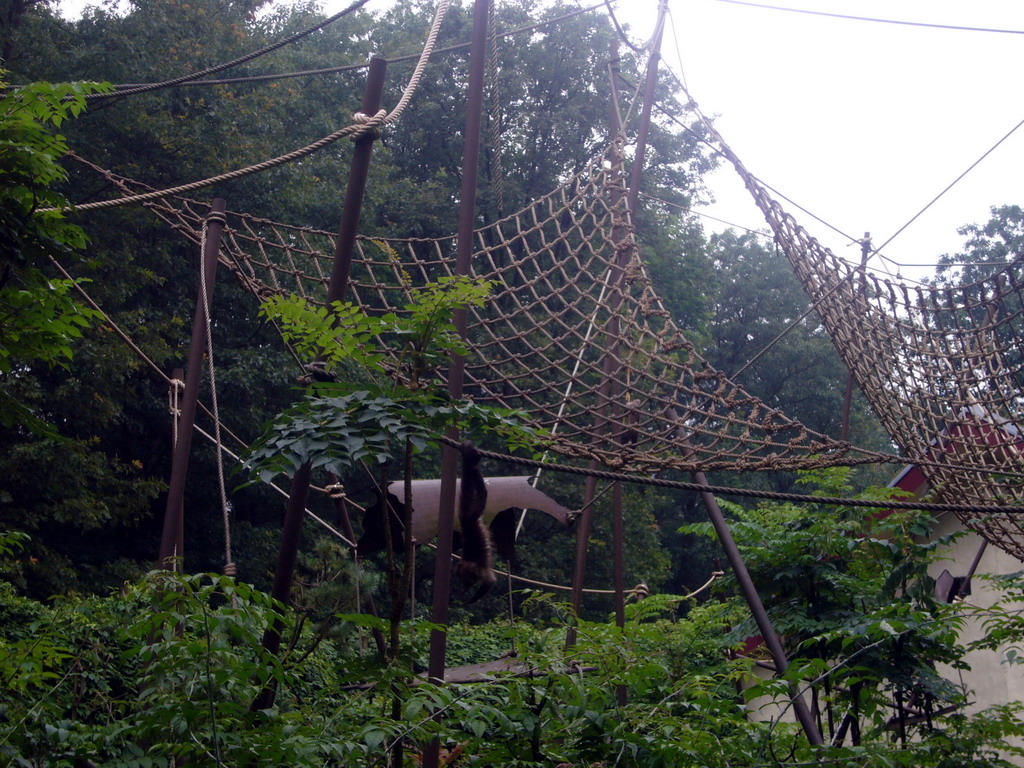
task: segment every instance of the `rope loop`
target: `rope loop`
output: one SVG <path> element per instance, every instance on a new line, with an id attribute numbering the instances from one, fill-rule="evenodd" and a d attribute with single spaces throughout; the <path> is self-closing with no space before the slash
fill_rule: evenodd
<path id="1" fill-rule="evenodd" d="M 382 135 L 382 127 L 387 114 L 386 110 L 381 109 L 375 115 L 371 116 L 361 112 L 354 113 L 352 117 L 352 125 L 357 126 L 358 130 L 353 133 L 349 138 L 353 143 L 370 136 L 374 140 L 380 139 Z"/>

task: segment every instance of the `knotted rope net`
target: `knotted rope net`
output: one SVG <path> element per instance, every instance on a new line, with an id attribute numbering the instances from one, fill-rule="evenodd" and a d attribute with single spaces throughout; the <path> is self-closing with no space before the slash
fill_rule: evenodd
<path id="1" fill-rule="evenodd" d="M 477 401 L 523 410 L 532 426 L 550 437 L 550 450 L 564 457 L 594 461 L 607 468 L 646 475 L 666 469 L 713 471 L 791 470 L 902 459 L 859 449 L 811 430 L 753 396 L 705 361 L 666 311 L 639 256 L 626 207 L 621 146 L 615 145 L 555 190 L 519 211 L 475 231 L 474 273 L 495 284 L 485 308 L 471 309 L 465 395 Z M 904 455 L 922 463 L 937 499 L 978 507 L 961 518 L 993 542 L 1021 556 L 1024 537 L 1015 517 L 988 513 L 984 507 L 1020 504 L 1021 465 L 1016 420 L 1020 407 L 1020 265 L 1015 263 L 994 280 L 958 289 L 927 290 L 884 281 L 833 256 L 783 212 L 722 142 L 724 153 L 737 165 L 867 398 Z M 333 258 L 333 233 L 229 212 L 220 261 L 257 297 L 292 293 L 322 304 Z M 455 238 L 359 238 L 347 297 L 370 312 L 401 312 L 416 288 L 454 272 Z M 181 197 L 168 197 L 145 204 L 180 233 L 198 242 L 207 204 Z M 140 190 L 132 181 L 104 172 L 127 196 Z"/>
<path id="2" fill-rule="evenodd" d="M 1000 547 L 1024 560 L 1024 522 L 1018 516 L 985 512 L 984 506 L 1019 503 L 1024 495 L 1021 424 L 1024 353 L 1023 259 L 1019 258 L 986 279 L 961 285 L 913 285 L 886 279 L 835 256 L 796 222 L 751 174 L 710 123 L 705 122 L 726 158 L 733 164 L 766 219 L 842 357 L 887 432 L 905 455 L 922 459 L 921 467 L 934 500 L 978 506 L 977 511 L 957 513 L 966 525 Z"/>
<path id="3" fill-rule="evenodd" d="M 746 392 L 702 359 L 665 310 L 638 256 L 626 209 L 620 147 L 595 160 L 557 189 L 515 213 L 475 232 L 474 273 L 495 284 L 485 307 L 471 310 L 468 333 L 472 353 L 467 361 L 465 395 L 473 400 L 523 410 L 534 427 L 551 436 L 551 450 L 565 457 L 592 459 L 609 468 L 648 474 L 662 469 L 741 470 L 797 469 L 878 460 L 852 453 L 849 445 L 812 431 Z M 220 259 L 246 288 L 260 297 L 292 293 L 318 304 L 324 300 L 333 252 L 333 234 L 229 212 Z M 455 238 L 359 238 L 347 297 L 369 312 L 402 312 L 415 288 L 454 272 Z M 192 240 L 199 238 L 207 204 L 176 197 L 145 203 L 152 211 Z M 138 191 L 135 184 L 107 172 L 126 194 Z"/>

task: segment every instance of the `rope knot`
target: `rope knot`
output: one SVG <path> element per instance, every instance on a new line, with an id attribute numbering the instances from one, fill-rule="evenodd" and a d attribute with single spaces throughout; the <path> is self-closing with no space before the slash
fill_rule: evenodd
<path id="1" fill-rule="evenodd" d="M 628 592 L 630 596 L 638 601 L 643 600 L 650 596 L 650 590 L 647 584 L 643 582 L 639 582 L 633 589 Z"/>
<path id="2" fill-rule="evenodd" d="M 224 566 L 223 571 L 225 576 L 233 577 L 237 576 L 237 565 L 233 562 L 227 562 Z"/>
<path id="3" fill-rule="evenodd" d="M 341 500 L 346 498 L 345 492 L 343 484 L 339 482 L 326 486 L 325 489 L 330 497 L 335 500 Z"/>
<path id="4" fill-rule="evenodd" d="M 380 138 L 382 134 L 382 127 L 383 119 L 387 114 L 385 110 L 380 110 L 375 115 L 371 116 L 361 112 L 354 113 L 352 119 L 353 124 L 361 127 L 349 139 L 354 142 L 370 135 L 375 141 Z"/>

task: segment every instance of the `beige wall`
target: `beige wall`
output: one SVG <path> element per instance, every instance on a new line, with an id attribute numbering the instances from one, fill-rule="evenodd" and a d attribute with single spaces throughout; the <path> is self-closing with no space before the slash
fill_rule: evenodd
<path id="1" fill-rule="evenodd" d="M 1024 665 L 1003 664 L 1004 652 L 976 651 L 964 657 L 972 669 L 959 673 L 955 670 L 940 670 L 949 680 L 958 681 L 960 673 L 969 692 L 969 700 L 974 702 L 968 711 L 975 711 L 995 704 L 1024 700 Z M 956 540 L 942 555 L 945 559 L 933 564 L 929 571 L 934 578 L 947 568 L 954 577 L 966 575 L 982 541 L 976 533 L 968 532 Z M 994 546 L 989 544 L 978 566 L 977 574 L 1006 574 L 1024 570 L 1024 563 Z M 968 606 L 989 607 L 999 598 L 990 583 L 977 577 L 972 580 L 971 593 L 964 601 Z M 964 529 L 954 514 L 947 514 L 940 518 L 935 533 L 936 538 Z M 969 618 L 960 636 L 964 644 L 983 637 L 984 631 L 981 621 Z"/>
<path id="2" fill-rule="evenodd" d="M 1011 665 L 1002 663 L 1004 652 L 976 651 L 964 657 L 972 669 L 961 672 L 940 666 L 939 672 L 956 684 L 962 680 L 968 691 L 971 704 L 967 711 L 972 712 L 997 704 L 1024 700 L 1024 664 Z M 954 576 L 966 575 L 982 541 L 978 535 L 968 532 L 957 539 L 944 552 L 940 552 L 941 559 L 929 568 L 930 575 L 937 577 L 945 568 Z M 978 566 L 977 574 L 1006 574 L 1024 570 L 1024 563 L 994 546 L 989 544 Z M 987 581 L 976 577 L 972 581 L 972 592 L 964 601 L 969 606 L 989 607 L 997 600 L 997 594 Z M 748 704 L 752 719 L 762 721 L 778 718 L 784 706 L 766 699 L 757 699 Z M 963 530 L 963 526 L 952 513 L 940 517 L 934 535 L 939 537 Z M 964 645 L 983 636 L 984 631 L 980 620 L 969 618 L 960 636 Z M 754 673 L 763 678 L 770 677 L 771 671 L 757 667 Z M 787 707 L 782 719 L 794 721 L 792 709 Z"/>

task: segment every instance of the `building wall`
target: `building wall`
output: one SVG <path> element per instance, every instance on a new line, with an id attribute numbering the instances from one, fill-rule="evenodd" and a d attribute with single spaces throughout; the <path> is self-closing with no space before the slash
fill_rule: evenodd
<path id="1" fill-rule="evenodd" d="M 954 683 L 962 681 L 969 693 L 967 712 L 975 712 L 993 705 L 1024 700 L 1024 664 L 1004 664 L 1005 651 L 990 651 L 978 650 L 965 655 L 965 660 L 972 668 L 962 671 L 939 666 L 939 672 Z M 985 574 L 1002 575 L 1024 570 L 1024 563 L 993 545 L 988 545 L 983 555 L 971 585 L 971 593 L 964 601 L 965 605 L 983 608 L 991 606 L 999 597 L 991 584 L 976 575 Z M 940 560 L 930 567 L 929 572 L 932 577 L 938 577 L 945 568 L 954 576 L 965 576 L 982 542 L 981 536 L 968 531 L 940 552 Z M 791 707 L 766 699 L 756 699 L 748 704 L 751 718 L 757 721 L 765 721 L 779 718 L 791 722 L 795 720 Z M 939 517 L 934 534 L 936 539 L 965 529 L 955 515 L 949 513 Z M 984 628 L 980 619 L 969 617 L 959 637 L 965 645 L 984 636 Z M 756 667 L 754 673 L 763 679 L 770 677 L 773 672 L 762 667 Z"/>
<path id="2" fill-rule="evenodd" d="M 950 680 L 957 681 L 961 675 L 968 691 L 974 691 L 968 697 L 973 703 L 968 711 L 976 711 L 992 705 L 1024 700 L 1024 665 L 1004 663 L 1005 651 L 975 651 L 964 657 L 971 669 L 961 673 L 956 670 L 940 670 Z M 928 571 L 935 578 L 946 568 L 953 576 L 965 576 L 982 542 L 981 537 L 971 531 L 957 539 L 941 554 L 944 559 L 934 563 Z M 998 575 L 1024 570 L 1024 563 L 993 545 L 989 545 L 984 552 L 976 573 Z M 990 607 L 999 597 L 990 582 L 976 576 L 971 582 L 971 593 L 964 601 L 967 606 Z M 947 514 L 940 518 L 935 532 L 936 538 L 963 530 L 963 526 L 953 514 Z M 959 638 L 965 644 L 985 636 L 981 620 L 969 618 Z"/>

